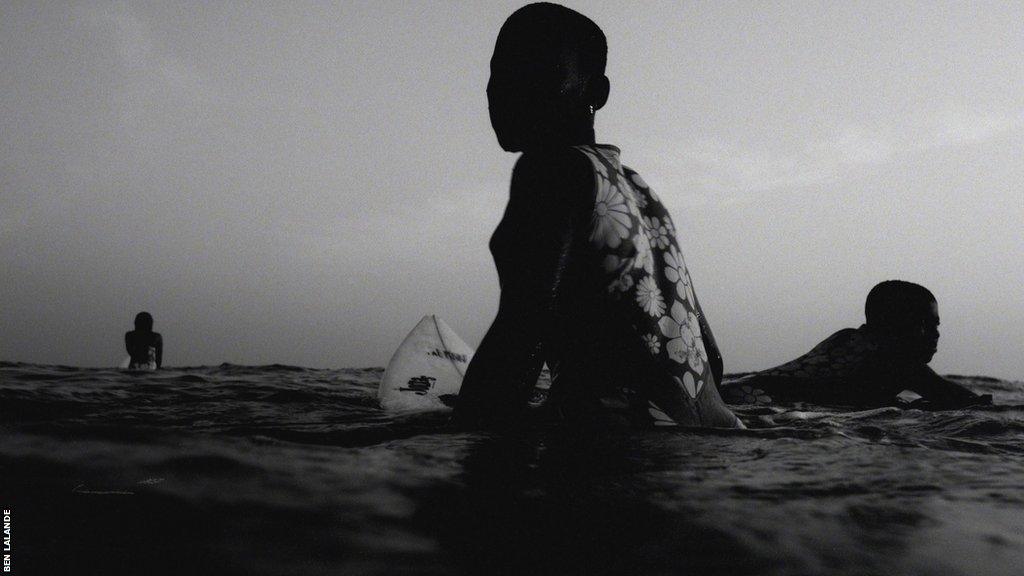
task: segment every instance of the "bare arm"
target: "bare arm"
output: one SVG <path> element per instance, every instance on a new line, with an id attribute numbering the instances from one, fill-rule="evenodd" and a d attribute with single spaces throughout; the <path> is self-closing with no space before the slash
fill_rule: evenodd
<path id="1" fill-rule="evenodd" d="M 475 427 L 513 422 L 523 410 L 543 365 L 545 343 L 556 318 L 560 291 L 572 255 L 574 241 L 590 213 L 586 203 L 593 186 L 591 172 L 584 158 L 567 153 L 538 160 L 524 156 L 514 171 L 509 206 L 497 233 L 511 235 L 505 238 L 514 252 L 500 262 L 501 294 L 498 313 L 469 366 L 456 406 L 455 421 L 458 425 Z"/>
<path id="2" fill-rule="evenodd" d="M 983 404 L 991 404 L 991 395 L 979 395 L 960 385 L 938 375 L 928 365 L 920 365 L 904 370 L 903 381 L 908 382 L 908 388 L 922 397 L 930 407 L 941 409 L 948 409 Z"/>
<path id="3" fill-rule="evenodd" d="M 541 314 L 537 310 L 521 317 L 507 309 L 499 308 L 499 312 L 484 338 L 469 367 L 456 406 L 454 421 L 460 426 L 477 427 L 514 421 L 524 408 L 532 388 L 536 382 L 543 364 L 543 345 L 542 328 L 539 323 Z"/>

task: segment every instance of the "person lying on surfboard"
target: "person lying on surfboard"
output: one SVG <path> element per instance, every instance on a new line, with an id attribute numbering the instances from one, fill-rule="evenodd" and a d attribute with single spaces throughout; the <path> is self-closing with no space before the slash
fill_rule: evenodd
<path id="1" fill-rule="evenodd" d="M 928 289 L 917 284 L 898 280 L 888 280 L 877 285 L 868 293 L 865 306 L 866 323 L 856 329 L 848 328 L 836 332 L 803 356 L 782 365 L 724 384 L 721 388 L 722 395 L 729 404 L 767 404 L 799 401 L 820 404 L 872 407 L 899 405 L 898 394 L 908 389 L 922 397 L 910 406 L 926 408 L 945 409 L 991 403 L 991 395 L 979 395 L 935 373 L 928 365 L 937 350 L 939 318 L 936 299 Z"/>
<path id="2" fill-rule="evenodd" d="M 153 317 L 147 312 L 139 312 L 134 319 L 135 330 L 127 332 L 125 336 L 125 345 L 130 358 L 129 369 L 147 369 L 160 368 L 162 364 L 162 353 L 163 343 L 161 334 L 153 332 Z"/>
<path id="3" fill-rule="evenodd" d="M 567 421 L 597 425 L 743 427 L 717 393 L 723 364 L 677 240 L 678 229 L 657 195 L 636 172 L 620 163 L 618 147 L 595 143 L 594 116 L 608 101 L 609 81 L 604 72 L 607 50 L 604 32 L 587 17 L 559 5 L 539 2 L 513 12 L 499 32 L 491 62 L 487 93 L 491 123 L 502 149 L 522 153 L 513 171 L 508 206 L 490 242 L 501 289 L 498 313 L 467 370 L 453 417 L 457 425 L 484 426 L 514 422 L 521 417 L 544 362 L 552 372 L 549 404 Z"/>

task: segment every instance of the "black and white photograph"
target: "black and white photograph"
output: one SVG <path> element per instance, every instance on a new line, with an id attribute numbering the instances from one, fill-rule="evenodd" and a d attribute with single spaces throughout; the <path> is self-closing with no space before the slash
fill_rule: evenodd
<path id="1" fill-rule="evenodd" d="M 394 575 L 1019 576 L 1024 570 L 1024 7 L 1019 0 L 568 0 L 559 3 L 500 0 L 0 0 L 0 575 L 99 575 L 390 576 Z"/>

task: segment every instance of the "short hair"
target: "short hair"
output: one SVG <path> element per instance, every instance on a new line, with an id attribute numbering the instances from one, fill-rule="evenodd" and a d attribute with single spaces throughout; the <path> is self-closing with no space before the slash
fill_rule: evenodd
<path id="1" fill-rule="evenodd" d="M 135 316 L 134 323 L 136 330 L 147 331 L 152 331 L 153 323 L 153 317 L 147 312 L 144 311 L 139 313 Z"/>
<path id="2" fill-rule="evenodd" d="M 925 307 L 936 300 L 933 294 L 926 288 L 917 284 L 900 280 L 887 280 L 876 285 L 870 290 L 865 303 L 865 315 L 867 324 L 874 326 L 887 326 L 902 325 L 917 318 Z"/>
<path id="3" fill-rule="evenodd" d="M 582 14 L 560 5 L 544 2 L 527 5 L 517 10 L 506 20 L 499 33 L 499 39 L 512 39 L 528 41 L 534 49 L 539 51 L 548 50 L 554 51 L 569 48 L 576 49 L 579 60 L 580 70 L 586 77 L 595 77 L 604 75 L 607 58 L 607 43 L 605 35 L 598 25 Z"/>

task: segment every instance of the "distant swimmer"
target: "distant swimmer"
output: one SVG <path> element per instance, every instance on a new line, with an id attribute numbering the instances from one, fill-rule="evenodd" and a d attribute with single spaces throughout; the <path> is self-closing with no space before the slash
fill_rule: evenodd
<path id="1" fill-rule="evenodd" d="M 928 289 L 913 283 L 890 279 L 877 285 L 868 294 L 865 306 L 866 323 L 857 329 L 847 328 L 836 332 L 803 356 L 782 365 L 728 383 L 721 388 L 722 395 L 729 404 L 765 404 L 799 402 L 834 405 L 869 406 L 889 406 L 898 404 L 897 395 L 909 390 L 923 397 L 914 406 L 944 409 L 991 403 L 991 395 L 979 395 L 935 373 L 928 365 L 937 350 L 939 317 L 936 299 Z"/>
<path id="2" fill-rule="evenodd" d="M 125 333 L 125 345 L 130 358 L 129 369 L 156 369 L 162 367 L 162 352 L 163 344 L 162 337 L 159 333 L 153 332 L 153 317 L 147 312 L 139 312 L 134 319 L 135 330 Z"/>
<path id="3" fill-rule="evenodd" d="M 721 400 L 717 388 L 723 365 L 677 240 L 678 231 L 664 204 L 639 174 L 620 163 L 620 149 L 595 142 L 594 115 L 608 101 L 609 81 L 605 74 L 607 47 L 604 32 L 586 16 L 562 6 L 538 2 L 515 11 L 501 27 L 491 60 L 487 94 L 490 119 L 499 144 L 505 151 L 522 153 L 513 170 L 508 205 L 489 243 L 499 276 L 500 296 L 497 315 L 469 365 L 455 409 L 455 422 L 467 426 L 501 425 L 522 419 L 544 363 L 550 368 L 551 384 L 547 406 L 568 423 L 598 426 L 689 426 L 735 428 L 744 426 Z"/>

